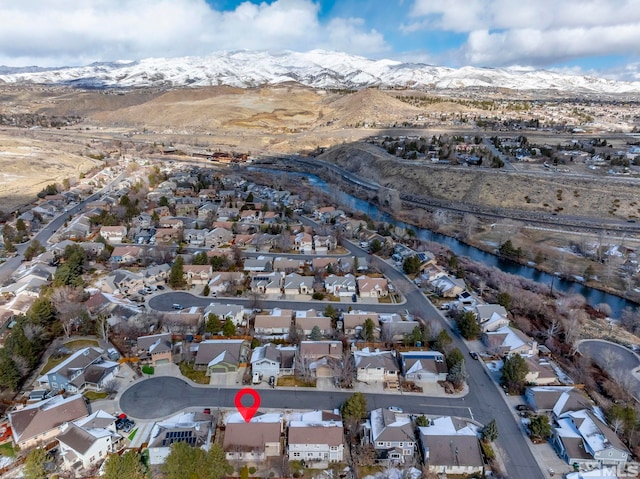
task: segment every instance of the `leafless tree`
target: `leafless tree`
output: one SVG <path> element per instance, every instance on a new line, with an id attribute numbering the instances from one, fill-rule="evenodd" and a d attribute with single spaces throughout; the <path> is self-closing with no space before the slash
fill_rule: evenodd
<path id="1" fill-rule="evenodd" d="M 295 345 L 299 345 L 301 340 L 304 338 L 304 334 L 302 329 L 299 327 L 292 324 L 289 329 L 288 335 L 288 339 L 291 344 Z"/>
<path id="2" fill-rule="evenodd" d="M 596 308 L 596 310 L 608 317 L 610 317 L 612 313 L 612 309 L 610 305 L 607 303 L 599 303 Z"/>
<path id="3" fill-rule="evenodd" d="M 478 221 L 477 217 L 468 213 L 464 213 L 462 220 L 462 235 L 464 239 L 468 239 L 474 234 L 476 230 L 478 225 Z"/>
<path id="4" fill-rule="evenodd" d="M 602 366 L 604 370 L 609 371 L 613 371 L 620 360 L 621 359 L 621 355 L 615 351 L 611 350 L 612 349 L 607 349 L 602 355 Z"/>
<path id="5" fill-rule="evenodd" d="M 108 381 L 103 385 L 103 391 L 109 394 L 115 394 L 118 390 L 119 383 L 116 379 L 112 379 Z"/>
<path id="6" fill-rule="evenodd" d="M 302 354 L 296 354 L 295 361 L 295 372 L 296 376 L 305 382 L 311 382 L 313 378 L 313 374 L 310 366 L 313 361 L 311 357 L 300 355 Z"/>
<path id="7" fill-rule="evenodd" d="M 96 320 L 96 328 L 97 334 L 104 342 L 108 341 L 109 337 L 108 338 L 110 327 L 107 317 L 100 315 Z"/>
<path id="8" fill-rule="evenodd" d="M 34 341 L 36 338 L 40 338 L 44 334 L 44 330 L 43 326 L 37 324 L 31 323 L 25 323 L 23 327 L 23 332 L 26 338 L 30 341 Z"/>
<path id="9" fill-rule="evenodd" d="M 331 364 L 334 377 L 336 377 L 340 388 L 352 389 L 356 371 L 354 359 L 349 350 L 344 351 L 341 359 L 332 361 Z"/>
<path id="10" fill-rule="evenodd" d="M 83 289 L 79 287 L 63 286 L 54 289 L 51 295 L 51 300 L 58 312 L 58 318 L 61 324 L 66 337 L 70 336 L 74 326 L 77 326 L 77 317 L 86 309 L 81 303 L 84 293 Z"/>

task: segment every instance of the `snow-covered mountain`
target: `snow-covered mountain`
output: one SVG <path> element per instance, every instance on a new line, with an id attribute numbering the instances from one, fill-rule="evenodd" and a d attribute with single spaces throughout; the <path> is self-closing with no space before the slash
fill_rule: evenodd
<path id="1" fill-rule="evenodd" d="M 536 71 L 526 70 L 465 67 L 458 69 L 400 62 L 391 60 L 373 60 L 343 53 L 315 50 L 306 53 L 286 52 L 275 53 L 263 52 L 221 52 L 205 57 L 155 58 L 129 62 L 95 63 L 84 67 L 40 68 L 34 67 L 15 69 L 0 66 L 0 82 L 58 84 L 94 87 L 197 86 L 226 85 L 244 88 L 293 82 L 317 88 L 335 88 L 394 87 L 456 89 L 473 87 L 484 88 L 503 88 L 519 90 L 555 90 L 574 93 L 640 93 L 640 82 L 622 82 L 593 77 L 568 75 L 541 70 Z"/>

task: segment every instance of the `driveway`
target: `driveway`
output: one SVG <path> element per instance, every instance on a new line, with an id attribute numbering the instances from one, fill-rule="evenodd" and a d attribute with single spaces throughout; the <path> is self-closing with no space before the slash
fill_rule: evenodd
<path id="1" fill-rule="evenodd" d="M 604 370 L 615 375 L 617 371 L 621 372 L 620 377 L 629 384 L 623 384 L 628 387 L 636 399 L 640 399 L 640 382 L 638 378 L 637 370 L 640 366 L 640 356 L 634 352 L 625 347 L 615 343 L 603 340 L 584 340 L 579 342 L 577 349 L 581 354 L 589 356 L 596 364 Z"/>

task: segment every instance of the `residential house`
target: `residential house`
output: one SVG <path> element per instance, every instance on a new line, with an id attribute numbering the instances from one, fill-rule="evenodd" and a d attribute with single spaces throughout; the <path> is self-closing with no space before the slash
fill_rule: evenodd
<path id="1" fill-rule="evenodd" d="M 104 238 L 108 243 L 121 243 L 125 239 L 127 234 L 127 230 L 126 226 L 102 226 L 100 230 L 100 236 Z"/>
<path id="2" fill-rule="evenodd" d="M 418 435 L 424 463 L 430 473 L 441 474 L 465 476 L 484 472 L 484 463 L 478 436 L 478 426 L 462 419 L 446 416 L 430 420 L 429 427 L 418 427 Z"/>
<path id="3" fill-rule="evenodd" d="M 131 245 L 115 246 L 110 257 L 110 262 L 116 264 L 132 264 L 137 262 L 140 258 L 141 252 L 141 248 L 137 246 Z"/>
<path id="4" fill-rule="evenodd" d="M 153 285 L 157 283 L 164 283 L 167 279 L 171 268 L 166 262 L 161 264 L 147 267 L 142 273 L 145 285 Z"/>
<path id="5" fill-rule="evenodd" d="M 318 326 L 320 333 L 324 336 L 329 335 L 332 331 L 332 318 L 323 315 L 319 313 L 314 309 L 310 309 L 305 311 L 295 311 L 295 322 L 296 328 L 302 331 L 306 336 L 310 335 L 314 327 Z"/>
<path id="6" fill-rule="evenodd" d="M 283 284 L 283 290 L 284 294 L 289 296 L 306 295 L 311 295 L 313 291 L 314 276 L 302 276 L 296 273 L 289 273 L 284 277 Z"/>
<path id="7" fill-rule="evenodd" d="M 340 270 L 339 258 L 331 257 L 319 257 L 317 258 L 313 258 L 311 262 L 311 266 L 313 271 L 318 271 L 329 272 L 333 273 Z"/>
<path id="8" fill-rule="evenodd" d="M 257 314 L 254 321 L 254 329 L 256 334 L 265 335 L 277 335 L 288 334 L 292 325 L 293 317 L 293 310 L 283 310 L 275 307 L 269 314 Z"/>
<path id="9" fill-rule="evenodd" d="M 102 351 L 92 347 L 86 347 L 74 353 L 68 358 L 59 364 L 55 366 L 37 380 L 40 386 L 47 387 L 54 391 L 81 392 L 88 388 L 99 390 L 115 377 L 119 368 L 118 364 L 110 361 L 104 361 L 102 357 Z"/>
<path id="10" fill-rule="evenodd" d="M 197 219 L 201 221 L 206 221 L 211 219 L 215 217 L 218 207 L 215 203 L 207 202 L 198 208 Z"/>
<path id="11" fill-rule="evenodd" d="M 206 265 L 183 265 L 183 276 L 190 288 L 197 285 L 202 286 L 208 284 L 212 276 L 213 272 L 212 266 L 210 264 Z"/>
<path id="12" fill-rule="evenodd" d="M 229 304 L 212 303 L 204 309 L 204 316 L 206 320 L 210 314 L 216 315 L 223 322 L 230 318 L 236 326 L 241 326 L 245 325 L 244 313 L 244 309 L 241 305 Z"/>
<path id="13" fill-rule="evenodd" d="M 325 278 L 324 283 L 325 290 L 330 294 L 340 297 L 350 297 L 354 294 L 356 294 L 356 278 L 351 274 L 347 274 L 343 276 L 330 275 Z"/>
<path id="14" fill-rule="evenodd" d="M 410 315 L 402 316 L 396 313 L 383 313 L 379 315 L 379 321 L 381 328 L 381 335 L 387 340 L 396 341 L 400 341 L 407 335 L 412 333 L 415 328 L 420 326 L 420 323 L 411 316 Z"/>
<path id="15" fill-rule="evenodd" d="M 509 325 L 508 313 L 504 307 L 498 304 L 478 304 L 473 309 L 480 326 L 482 332 L 495 331 Z"/>
<path id="16" fill-rule="evenodd" d="M 588 409 L 592 408 L 593 404 L 584 392 L 571 386 L 538 386 L 527 388 L 525 394 L 525 401 L 537 412 L 552 412 L 555 418 L 559 417 L 568 411 L 577 410 Z"/>
<path id="17" fill-rule="evenodd" d="M 268 272 L 272 271 L 272 260 L 269 258 L 264 256 L 260 256 L 256 258 L 246 258 L 244 261 L 244 265 L 243 269 L 247 272 Z"/>
<path id="18" fill-rule="evenodd" d="M 312 236 L 308 233 L 304 232 L 300 232 L 294 236 L 293 242 L 293 246 L 295 250 L 303 254 L 313 254 L 313 240 Z"/>
<path id="19" fill-rule="evenodd" d="M 173 362 L 173 343 L 171 333 L 162 333 L 148 336 L 141 336 L 137 338 L 137 351 L 139 359 L 143 362 L 148 363 L 155 367 L 161 364 L 168 364 Z"/>
<path id="20" fill-rule="evenodd" d="M 398 414 L 387 409 L 375 409 L 370 413 L 370 418 L 365 425 L 365 437 L 374 447 L 376 452 L 378 461 L 385 464 L 401 464 L 412 461 L 416 447 L 416 443 L 412 421 L 408 415 Z"/>
<path id="21" fill-rule="evenodd" d="M 207 449 L 211 446 L 214 433 L 214 428 L 212 422 L 212 415 L 199 412 L 181 412 L 171 417 L 155 423 L 151 431 L 148 443 L 149 463 L 153 465 L 163 464 L 171 451 L 171 447 L 173 443 L 183 442 L 193 447 Z"/>
<path id="22" fill-rule="evenodd" d="M 466 284 L 462 278 L 452 278 L 448 276 L 441 276 L 431 281 L 430 283 L 432 290 L 441 296 L 447 298 L 454 298 L 466 290 Z"/>
<path id="23" fill-rule="evenodd" d="M 190 228 L 188 229 L 184 229 L 183 234 L 183 240 L 193 247 L 200 247 L 205 245 L 205 239 L 207 231 L 208 230 Z"/>
<path id="24" fill-rule="evenodd" d="M 282 454 L 281 439 L 283 428 L 283 417 L 278 413 L 256 415 L 247 423 L 239 413 L 233 413 L 227 418 L 223 443 L 223 447 L 228 461 L 246 461 L 262 463 L 271 457 L 277 457 Z"/>
<path id="25" fill-rule="evenodd" d="M 201 330 L 202 325 L 204 321 L 204 317 L 200 308 L 194 307 L 177 311 L 164 312 L 162 322 L 164 326 L 174 334 L 198 334 Z"/>
<path id="26" fill-rule="evenodd" d="M 438 351 L 410 351 L 408 352 L 400 352 L 400 361 L 405 378 L 410 381 L 421 381 L 434 382 L 446 380 L 448 371 L 444 355 Z"/>
<path id="27" fill-rule="evenodd" d="M 177 216 L 182 216 L 187 217 L 195 215 L 198 211 L 199 207 L 199 200 L 195 198 L 182 198 L 176 201 L 175 207 L 175 211 Z"/>
<path id="28" fill-rule="evenodd" d="M 528 372 L 525 378 L 525 382 L 528 384 L 537 385 L 549 385 L 558 383 L 558 378 L 554 369 L 547 358 L 529 357 L 524 358 L 528 368 Z"/>
<path id="29" fill-rule="evenodd" d="M 627 448 L 614 431 L 605 423 L 604 418 L 598 416 L 591 410 L 584 409 L 577 411 L 568 411 L 559 416 L 556 420 L 558 425 L 554 427 L 552 433 L 551 444 L 560 456 L 569 464 L 577 464 L 583 468 L 598 468 L 604 466 L 616 466 L 619 470 L 623 470 L 625 464 L 629 459 L 629 452 Z"/>
<path id="30" fill-rule="evenodd" d="M 215 374 L 233 373 L 237 372 L 241 363 L 247 363 L 249 351 L 249 344 L 246 340 L 238 339 L 226 339 L 224 340 L 205 340 L 192 346 L 196 351 L 194 368 L 198 370 L 205 370 L 208 376 Z"/>
<path id="31" fill-rule="evenodd" d="M 579 471 L 566 474 L 565 478 L 568 479 L 620 479 L 615 469 L 611 467 L 603 467 L 601 468 L 595 469 L 587 471 Z"/>
<path id="32" fill-rule="evenodd" d="M 383 384 L 388 388 L 397 389 L 399 385 L 400 373 L 400 369 L 394 351 L 378 351 L 380 350 L 371 351 L 367 348 L 360 351 L 354 351 L 353 355 L 355 363 L 357 380 L 369 384 Z"/>
<path id="33" fill-rule="evenodd" d="M 61 395 L 51 397 L 8 413 L 8 418 L 15 444 L 23 450 L 41 444 L 47 443 L 57 437 L 62 431 L 63 424 L 88 416 L 89 412 L 85 398 L 80 393 L 66 398 Z"/>
<path id="34" fill-rule="evenodd" d="M 363 275 L 357 278 L 357 285 L 360 297 L 365 298 L 374 298 L 387 297 L 389 294 L 389 289 L 388 280 L 385 278 L 372 278 Z"/>
<path id="35" fill-rule="evenodd" d="M 495 354 L 502 356 L 507 355 L 519 354 L 523 356 L 536 356 L 538 353 L 538 346 L 536 341 L 529 337 L 521 331 L 517 329 L 506 326 L 494 331 L 485 332 L 482 336 L 482 340 L 489 352 Z"/>
<path id="36" fill-rule="evenodd" d="M 161 227 L 156 229 L 155 238 L 155 243 L 164 243 L 179 242 L 182 237 L 182 232 L 180 229 L 172 228 L 163 228 Z"/>
<path id="37" fill-rule="evenodd" d="M 287 451 L 290 460 L 304 460 L 306 467 L 327 469 L 329 463 L 344 461 L 344 430 L 340 415 L 336 412 L 324 411 L 314 411 L 312 412 L 296 414 L 289 422 Z"/>
<path id="38" fill-rule="evenodd" d="M 205 233 L 204 243 L 207 248 L 212 248 L 219 247 L 223 245 L 231 244 L 233 240 L 233 233 L 228 229 L 220 227 L 216 227 Z"/>
<path id="39" fill-rule="evenodd" d="M 304 261 L 289 258 L 277 257 L 273 260 L 273 271 L 277 271 L 282 272 L 289 274 L 290 273 L 301 272 L 304 267 Z"/>
<path id="40" fill-rule="evenodd" d="M 345 335 L 350 336 L 358 336 L 367 319 L 371 319 L 375 327 L 378 328 L 379 322 L 379 317 L 378 313 L 358 310 L 353 310 L 342 313 L 342 322 Z M 374 335 L 379 335 L 379 331 L 374 331 Z"/>
<path id="41" fill-rule="evenodd" d="M 100 284 L 101 291 L 106 293 L 115 294 L 119 293 L 123 294 L 134 293 L 145 285 L 145 276 L 142 274 L 129 271 L 125 269 L 116 269 L 103 278 Z"/>
<path id="42" fill-rule="evenodd" d="M 182 230 L 184 227 L 184 223 L 182 219 L 176 218 L 170 218 L 164 217 L 160 218 L 158 226 L 162 229 L 167 229 Z"/>
<path id="43" fill-rule="evenodd" d="M 284 273 L 278 272 L 274 272 L 270 273 L 254 273 L 251 277 L 250 288 L 252 292 L 260 294 L 273 295 L 281 295 Z"/>
<path id="44" fill-rule="evenodd" d="M 316 254 L 327 254 L 331 251 L 335 249 L 337 245 L 336 239 L 332 236 L 328 235 L 314 235 L 313 238 L 314 249 Z"/>
<path id="45" fill-rule="evenodd" d="M 220 207 L 217 212 L 217 217 L 218 221 L 232 221 L 236 220 L 239 216 L 240 211 L 238 208 Z"/>
<path id="46" fill-rule="evenodd" d="M 234 294 L 238 286 L 244 281 L 244 274 L 241 272 L 216 272 L 214 271 L 209 282 L 210 294 L 213 296 L 224 294 L 230 290 Z"/>
<path id="47" fill-rule="evenodd" d="M 343 350 L 341 341 L 301 341 L 298 354 L 300 366 L 307 367 L 312 374 L 317 378 L 335 377 L 337 371 L 342 369 L 340 362 L 342 359 Z"/>
<path id="48" fill-rule="evenodd" d="M 97 466 L 119 447 L 122 441 L 122 436 L 117 432 L 115 424 L 116 418 L 104 411 L 99 410 L 89 416 L 69 423 L 64 423 L 61 427 L 61 433 L 57 437 L 59 449 L 59 457 L 63 458 L 62 468 L 78 476 L 83 475 L 82 471 L 88 471 Z"/>
<path id="49" fill-rule="evenodd" d="M 276 377 L 283 375 L 294 375 L 294 363 L 295 355 L 297 351 L 297 347 L 285 347 L 280 345 L 276 346 L 270 343 L 257 347 L 253 351 L 251 357 L 251 362 L 252 372 L 260 374 L 263 378 Z"/>

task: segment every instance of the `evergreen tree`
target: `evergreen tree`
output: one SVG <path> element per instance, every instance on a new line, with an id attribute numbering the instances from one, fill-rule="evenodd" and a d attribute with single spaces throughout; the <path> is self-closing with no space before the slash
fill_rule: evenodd
<path id="1" fill-rule="evenodd" d="M 367 417 L 367 402 L 365 397 L 361 392 L 355 393 L 343 403 L 341 410 L 342 415 L 343 419 L 350 419 L 361 420 Z"/>
<path id="2" fill-rule="evenodd" d="M 232 320 L 228 317 L 224 322 L 222 330 L 224 336 L 227 337 L 235 336 L 236 334 L 236 327 Z"/>
<path id="3" fill-rule="evenodd" d="M 175 260 L 171 268 L 168 281 L 170 286 L 175 289 L 184 288 L 186 285 L 186 281 L 184 277 L 184 261 L 182 256 L 178 256 Z"/>
<path id="4" fill-rule="evenodd" d="M 219 316 L 213 313 L 209 313 L 205 326 L 205 330 L 207 333 L 216 334 L 222 330 L 222 324 L 220 320 Z"/>
<path id="5" fill-rule="evenodd" d="M 322 334 L 320 329 L 319 326 L 315 325 L 312 329 L 310 335 L 310 339 L 314 341 L 318 341 L 322 339 Z"/>
<path id="6" fill-rule="evenodd" d="M 466 311 L 460 315 L 457 320 L 457 325 L 461 335 L 464 339 L 470 340 L 477 339 L 481 333 L 481 329 L 479 324 L 474 313 L 470 311 Z"/>
<path id="7" fill-rule="evenodd" d="M 510 393 L 520 393 L 523 391 L 525 384 L 525 378 L 529 371 L 528 367 L 524 359 L 518 353 L 505 359 L 502 371 L 501 383 L 505 386 Z"/>
<path id="8" fill-rule="evenodd" d="M 370 342 L 374 341 L 374 336 L 375 326 L 373 320 L 370 318 L 366 318 L 363 326 L 362 333 L 362 337 L 365 341 Z"/>
<path id="9" fill-rule="evenodd" d="M 48 475 L 45 467 L 47 460 L 47 453 L 45 449 L 41 448 L 37 448 L 30 451 L 25 460 L 23 478 L 26 479 L 47 479 Z"/>
<path id="10" fill-rule="evenodd" d="M 495 441 L 498 437 L 498 430 L 497 425 L 495 419 L 493 419 L 483 428 L 482 432 L 482 436 L 483 440 L 490 442 Z"/>

